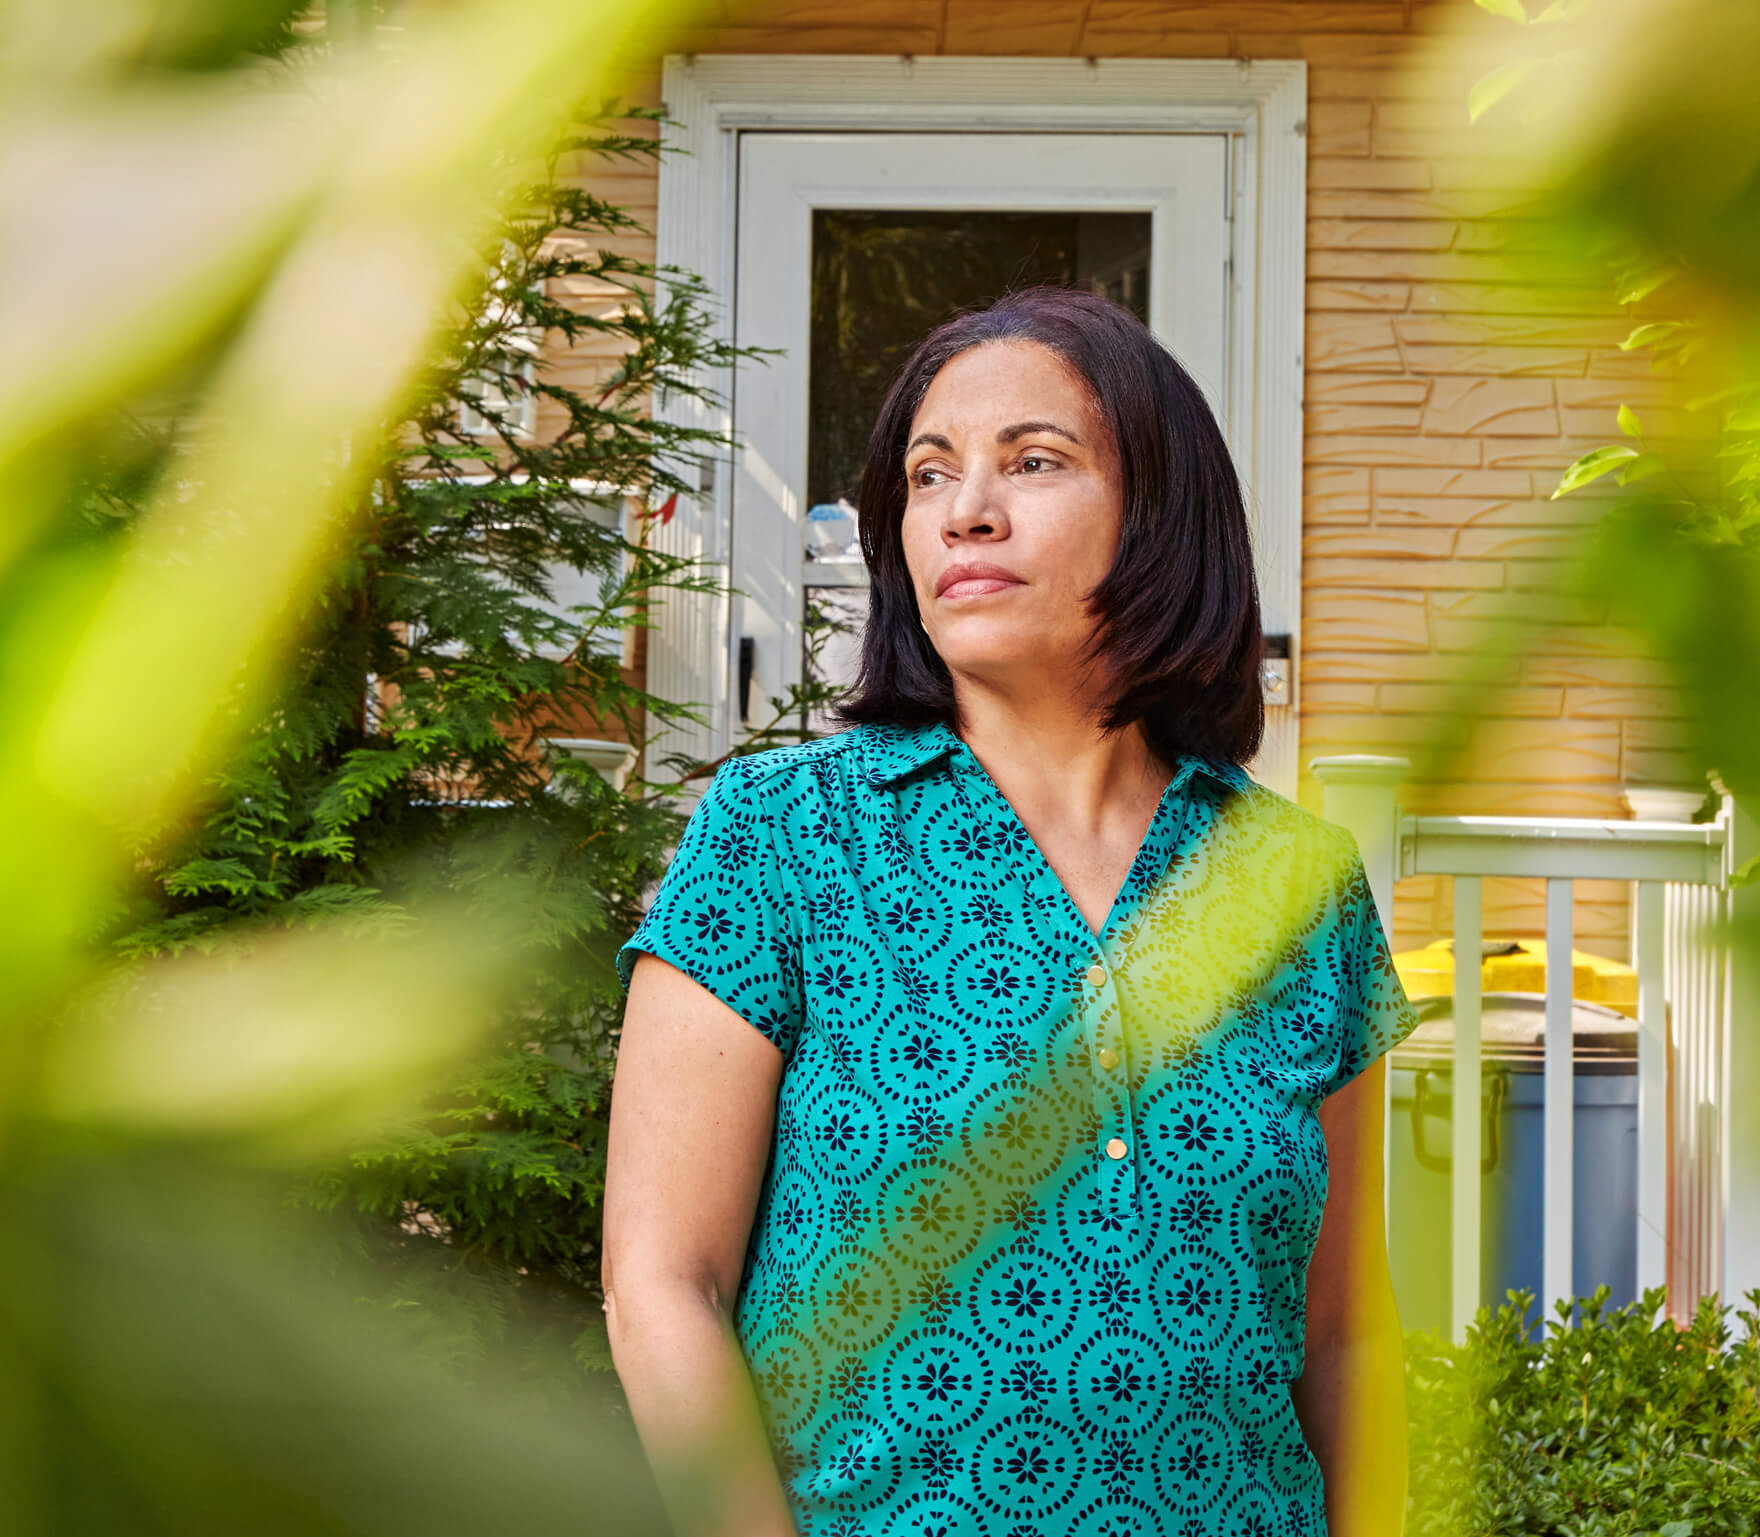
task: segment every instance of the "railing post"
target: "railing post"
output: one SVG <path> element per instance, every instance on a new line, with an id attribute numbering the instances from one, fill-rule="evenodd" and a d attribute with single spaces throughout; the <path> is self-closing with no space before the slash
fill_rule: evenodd
<path id="1" fill-rule="evenodd" d="M 1732 1310 L 1743 1305 L 1744 1293 L 1760 1286 L 1760 956 L 1754 953 L 1755 937 L 1760 934 L 1760 883 L 1728 887 L 1731 939 L 1726 945 L 1728 991 L 1723 1044 L 1724 1053 L 1723 1236 L 1723 1275 L 1719 1302 L 1731 1308 L 1730 1326 L 1738 1337 L 1746 1332 Z M 1743 785 L 1740 798 L 1718 775 L 1711 782 L 1722 797 L 1729 820 L 1729 835 L 1725 845 L 1724 880 L 1760 854 L 1760 824 L 1754 813 L 1757 798 Z"/>
<path id="2" fill-rule="evenodd" d="M 1411 767 L 1409 758 L 1358 754 L 1315 757 L 1308 766 L 1323 788 L 1321 816 L 1347 828 L 1356 838 L 1382 923 L 1391 940 L 1393 928 L 1393 889 L 1398 873 L 1398 791 Z"/>
<path id="3" fill-rule="evenodd" d="M 1322 786 L 1322 817 L 1346 827 L 1356 839 L 1383 928 L 1392 948 L 1394 886 L 1399 870 L 1398 791 L 1411 766 L 1405 757 L 1355 754 L 1315 757 L 1308 766 Z M 1383 1135 L 1383 1166 L 1384 1232 L 1391 1246 L 1392 1072 L 1384 1074 Z"/>

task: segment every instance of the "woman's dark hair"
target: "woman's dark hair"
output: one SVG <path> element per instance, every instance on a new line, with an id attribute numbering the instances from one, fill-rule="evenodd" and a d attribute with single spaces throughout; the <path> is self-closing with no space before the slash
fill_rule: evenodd
<path id="1" fill-rule="evenodd" d="M 1035 341 L 1052 350 L 1085 379 L 1115 442 L 1122 474 L 1122 522 L 1116 559 L 1089 601 L 1097 621 L 1091 656 L 1103 653 L 1117 685 L 1100 723 L 1108 733 L 1140 720 L 1150 747 L 1167 760 L 1186 750 L 1241 765 L 1256 755 L 1264 730 L 1261 615 L 1248 525 L 1237 473 L 1209 406 L 1189 373 L 1128 309 L 1097 294 L 1049 285 L 1016 290 L 984 308 L 958 314 L 926 335 L 889 388 L 871 436 L 859 496 L 859 534 L 872 585 L 858 681 L 831 712 L 842 726 L 874 721 L 958 723 L 951 676 L 923 630 L 900 536 L 907 495 L 904 460 L 911 420 L 936 374 L 957 354 L 992 341 Z"/>

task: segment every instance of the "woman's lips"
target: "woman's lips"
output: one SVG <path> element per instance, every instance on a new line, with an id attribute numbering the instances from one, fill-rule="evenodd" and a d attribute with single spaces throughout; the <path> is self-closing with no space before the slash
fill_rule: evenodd
<path id="1" fill-rule="evenodd" d="M 943 600 L 984 595 L 1023 584 L 1017 581 L 994 577 L 977 577 L 962 579 L 951 584 L 939 595 Z"/>

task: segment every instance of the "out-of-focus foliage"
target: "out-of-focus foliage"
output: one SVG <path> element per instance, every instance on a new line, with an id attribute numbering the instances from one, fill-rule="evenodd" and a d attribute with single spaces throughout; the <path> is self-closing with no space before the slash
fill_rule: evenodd
<path id="1" fill-rule="evenodd" d="M 1502 660 L 1526 648 L 1559 601 L 1599 613 L 1631 636 L 1632 648 L 1667 665 L 1688 709 L 1680 746 L 1687 761 L 1752 794 L 1760 785 L 1760 713 L 1752 707 L 1760 677 L 1760 266 L 1754 259 L 1760 224 L 1760 102 L 1752 83 L 1760 61 L 1760 9 L 1739 0 L 1553 0 L 1476 0 L 1508 25 L 1451 33 L 1423 63 L 1477 76 L 1461 114 L 1476 121 L 1462 148 L 1507 175 L 1505 277 L 1529 291 L 1595 288 L 1632 317 L 1624 349 L 1651 360 L 1651 373 L 1672 389 L 1669 408 L 1609 410 L 1606 444 L 1583 456 L 1562 475 L 1555 495 L 1602 495 L 1607 507 L 1550 594 L 1517 597 L 1501 641 L 1485 648 L 1483 671 L 1440 716 L 1457 721 L 1419 770 L 1426 777 L 1447 777 L 1450 761 L 1471 747 L 1471 723 L 1485 713 Z"/>
<path id="2" fill-rule="evenodd" d="M 695 711 L 642 690 L 626 673 L 623 641 L 665 589 L 717 591 L 721 584 L 689 560 L 656 552 L 645 537 L 726 437 L 651 413 L 657 396 L 717 403 L 695 379 L 754 353 L 720 341 L 699 280 L 619 253 L 613 242 L 638 227 L 628 213 L 568 179 L 572 165 L 655 158 L 660 140 L 628 131 L 657 113 L 604 110 L 573 134 L 489 234 L 477 289 L 436 345 L 413 412 L 377 468 L 366 501 L 308 602 L 278 693 L 212 780 L 199 818 L 141 855 L 129 906 L 106 931 L 126 955 L 171 955 L 226 943 L 240 923 L 302 925 L 348 916 L 401 919 L 449 897 L 515 924 L 528 956 L 518 994 L 468 1069 L 305 1184 L 305 1199 L 355 1216 L 361 1247 L 381 1257 L 385 1301 L 413 1310 L 405 1278 L 446 1285 L 446 1306 L 429 1305 L 429 1346 L 464 1376 L 500 1341 L 520 1341 L 528 1370 L 565 1392 L 585 1371 L 609 1369 L 598 1273 L 607 1107 L 623 995 L 612 962 L 681 828 L 676 781 L 632 779 L 620 793 L 583 760 L 541 752 L 545 739 L 599 733 L 614 719 L 630 741 Z M 112 469 L 95 487 L 107 507 L 127 511 L 133 485 Z M 580 387 L 582 347 L 605 361 L 599 379 Z M 780 721 L 802 709 L 801 688 L 775 703 Z M 565 578 L 588 592 L 565 608 L 557 593 Z M 669 755 L 686 778 L 714 767 Z M 788 734 L 775 723 L 747 751 Z"/>
<path id="3" fill-rule="evenodd" d="M 409 836 L 362 870 L 354 814 L 436 739 L 341 740 L 307 693 L 316 656 L 382 644 L 337 606 L 369 584 L 379 524 L 491 522 L 458 501 L 387 493 L 387 465 L 432 402 L 451 317 L 480 299 L 482 252 L 496 247 L 605 64 L 656 7 L 551 1 L 404 8 L 378 47 L 367 6 L 310 16 L 288 6 L 79 0 L 8 6 L 0 46 L 0 621 L 0 1252 L 0 1504 L 8 1534 L 663 1531 L 630 1437 L 583 1392 L 565 1400 L 529 1378 L 529 1329 L 496 1276 L 432 1284 L 409 1262 L 393 1307 L 368 1245 L 342 1250 L 335 1219 L 289 1203 L 289 1185 L 339 1161 L 495 1053 L 557 948 L 557 902 L 541 878 L 562 837 L 563 811 L 510 837 Z M 422 698 L 458 737 L 482 730 L 488 707 L 440 710 L 437 683 Z M 484 697 L 505 697 L 513 663 L 484 679 Z M 476 1340 L 465 1387 L 457 1340 Z M 341 669 L 325 678 L 341 711 Z"/>
<path id="4" fill-rule="evenodd" d="M 1669 404 L 1610 408 L 1604 441 L 1561 472 L 1555 497 L 1597 497 L 1599 513 L 1552 591 L 1517 593 L 1501 630 L 1443 715 L 1454 722 L 1417 770 L 1442 779 L 1472 746 L 1506 659 L 1530 647 L 1557 611 L 1592 614 L 1629 636 L 1631 651 L 1661 662 L 1687 709 L 1679 745 L 1692 773 L 1711 772 L 1751 808 L 1760 797 L 1760 337 L 1760 92 L 1760 9 L 1742 0 L 1476 0 L 1506 24 L 1451 31 L 1419 65 L 1467 73 L 1462 150 L 1506 176 L 1504 274 L 1513 294 L 1599 291 L 1629 322 L 1623 349 L 1649 362 Z M 1543 1347 L 1524 1338 L 1531 1297 L 1478 1321 L 1462 1349 L 1418 1334 L 1406 1337 L 1413 1452 L 1408 1530 L 1418 1537 L 1513 1533 L 1701 1537 L 1760 1530 L 1760 1291 L 1734 1312 L 1744 1337 L 1733 1344 L 1716 1297 L 1704 1299 L 1689 1329 L 1656 1325 L 1661 1289 L 1604 1320 L 1590 1302 L 1574 1330 L 1553 1324 Z M 1760 922 L 1739 915 L 1729 936 L 1739 965 L 1760 965 Z M 1760 1084 L 1734 1082 L 1723 1093 L 1748 1103 Z"/>
<path id="5" fill-rule="evenodd" d="M 1760 1290 L 1748 1295 L 1744 1339 L 1732 1343 L 1726 1307 L 1704 1298 L 1688 1329 L 1658 1319 L 1666 1294 L 1658 1287 L 1628 1306 L 1605 1313 L 1607 1287 L 1587 1299 L 1561 1299 L 1542 1343 L 1530 1339 L 1533 1294 L 1519 1291 L 1495 1311 L 1482 1307 L 1461 1346 L 1421 1330 L 1405 1336 L 1411 1462 L 1406 1530 L 1410 1537 L 1520 1537 L 1570 1533 L 1576 1537 L 1745 1537 L 1760 1526 Z"/>
<path id="6" fill-rule="evenodd" d="M 547 765 L 544 739 L 598 733 L 614 718 L 634 743 L 645 727 L 693 713 L 642 690 L 626 675 L 623 640 L 663 589 L 715 590 L 714 576 L 648 546 L 646 507 L 692 488 L 682 476 L 725 438 L 650 415 L 655 393 L 704 397 L 687 372 L 741 355 L 716 339 L 699 283 L 675 272 L 657 296 L 656 269 L 611 247 L 635 221 L 568 178 L 563 160 L 652 159 L 659 140 L 627 131 L 651 112 L 584 122 L 489 232 L 478 286 L 434 347 L 412 415 L 376 466 L 366 500 L 306 603 L 278 692 L 210 782 L 199 816 L 141 853 L 127 907 L 105 931 L 123 954 L 168 956 L 230 943 L 239 926 L 329 924 L 341 916 L 408 922 L 440 900 L 459 900 L 515 929 L 527 956 L 519 989 L 468 1070 L 307 1182 L 306 1199 L 355 1214 L 361 1247 L 382 1257 L 386 1300 L 413 1309 L 402 1278 L 444 1279 L 451 1301 L 430 1314 L 431 1346 L 462 1372 L 505 1336 L 524 1341 L 530 1369 L 566 1383 L 607 1360 L 598 1276 L 606 1107 L 622 993 L 611 963 L 682 825 L 669 785 L 640 782 L 622 794 L 578 758 Z M 586 395 L 568 383 L 569 349 L 586 340 L 616 360 Z M 106 505 L 127 512 L 129 485 L 100 481 Z M 574 579 L 585 601 L 564 606 L 557 589 Z M 542 402 L 561 420 L 542 433 L 533 407 Z M 574 292 L 614 297 L 585 306 L 557 297 Z"/>

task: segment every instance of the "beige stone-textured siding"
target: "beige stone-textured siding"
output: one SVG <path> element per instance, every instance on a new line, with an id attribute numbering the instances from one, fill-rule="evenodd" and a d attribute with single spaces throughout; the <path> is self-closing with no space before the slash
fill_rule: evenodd
<path id="1" fill-rule="evenodd" d="M 1496 214 L 1509 194 L 1510 165 L 1487 159 L 1466 118 L 1467 75 L 1411 68 L 1415 47 L 1439 33 L 1506 26 L 1463 0 L 1416 4 L 1403 0 L 1008 0 L 839 0 L 838 4 L 746 0 L 698 9 L 696 20 L 652 41 L 654 54 L 625 75 L 626 100 L 658 101 L 658 54 L 668 51 L 1307 59 L 1309 65 L 1307 298 L 1300 715 L 1302 764 L 1321 752 L 1410 749 L 1435 734 L 1438 694 L 1483 647 L 1496 615 L 1513 601 L 1556 622 L 1543 647 L 1507 663 L 1504 688 L 1465 773 L 1445 783 L 1409 785 L 1404 800 L 1412 811 L 1621 816 L 1620 784 L 1676 776 L 1672 697 L 1657 669 L 1632 658 L 1632 638 L 1550 590 L 1558 560 L 1603 506 L 1587 496 L 1547 500 L 1561 469 L 1587 448 L 1616 439 L 1615 409 L 1629 401 L 1651 427 L 1668 426 L 1663 389 L 1641 357 L 1617 349 L 1634 321 L 1600 288 L 1547 288 L 1517 278 L 1507 257 L 1523 226 Z M 1629 953 L 1626 887 L 1586 881 L 1577 887 L 1577 945 L 1622 960 Z M 1396 946 L 1415 945 L 1452 931 L 1448 881 L 1406 880 L 1397 889 Z M 1540 882 L 1487 881 L 1486 932 L 1538 934 L 1544 925 Z M 591 181 L 652 226 L 656 192 L 652 173 L 612 170 Z M 605 362 L 583 352 L 567 364 L 584 378 Z M 1298 798 L 1317 808 L 1317 787 L 1304 770 Z M 626 249 L 648 256 L 652 243 L 634 238 Z"/>

